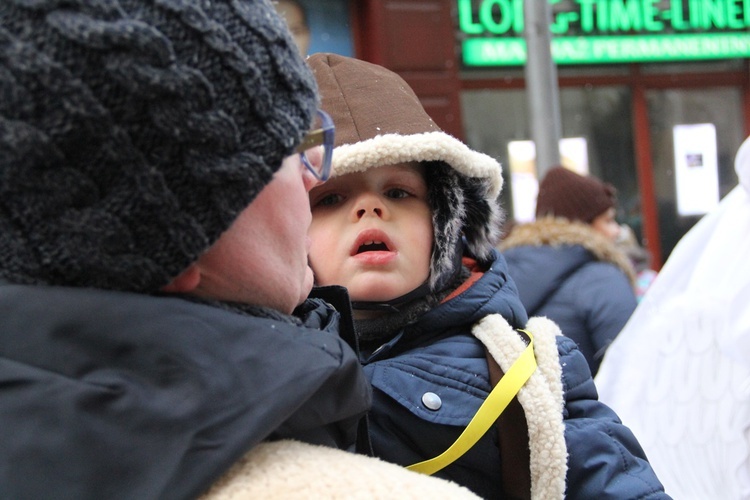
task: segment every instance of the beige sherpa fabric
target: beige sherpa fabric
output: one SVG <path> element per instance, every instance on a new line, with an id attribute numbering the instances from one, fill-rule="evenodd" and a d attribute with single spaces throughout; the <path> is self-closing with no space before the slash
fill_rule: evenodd
<path id="1" fill-rule="evenodd" d="M 538 368 L 517 395 L 526 416 L 529 436 L 531 485 L 531 498 L 536 500 L 564 499 L 567 468 L 567 450 L 564 438 L 562 372 L 555 337 L 561 334 L 556 324 L 545 318 L 531 318 L 526 329 L 533 334 L 534 350 Z M 520 336 L 500 314 L 494 314 L 486 317 L 475 325 L 472 332 L 484 345 L 506 374 L 526 347 Z"/>
<path id="2" fill-rule="evenodd" d="M 288 440 L 258 445 L 233 466 L 200 500 L 234 500 L 315 499 L 334 500 L 338 499 L 387 500 L 397 499 L 432 500 L 476 500 L 480 498 L 467 489 L 452 482 L 416 473 L 378 459 L 346 452 L 341 450 Z"/>
<path id="3" fill-rule="evenodd" d="M 442 131 L 435 131 L 411 135 L 389 134 L 381 135 L 353 144 L 347 144 L 337 147 L 333 154 L 334 175 L 343 175 L 349 173 L 364 171 L 372 167 L 418 161 L 443 161 L 462 174 L 468 177 L 487 179 L 491 186 L 486 195 L 488 199 L 495 199 L 500 193 L 503 185 L 502 170 L 500 164 L 490 156 L 473 150 L 457 139 Z"/>
<path id="4" fill-rule="evenodd" d="M 611 241 L 587 224 L 558 217 L 545 216 L 530 223 L 515 226 L 508 236 L 498 245 L 501 251 L 521 246 L 547 246 L 580 245 L 591 252 L 599 261 L 612 263 L 623 271 L 628 277 L 632 285 L 635 283 L 635 273 L 632 264 L 625 253 L 621 250 Z"/>

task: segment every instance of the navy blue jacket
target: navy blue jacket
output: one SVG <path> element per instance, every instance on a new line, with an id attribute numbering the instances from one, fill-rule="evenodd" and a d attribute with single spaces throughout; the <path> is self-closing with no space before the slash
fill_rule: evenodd
<path id="1" fill-rule="evenodd" d="M 626 324 L 637 304 L 633 287 L 628 277 L 627 260 L 612 244 L 603 240 L 582 224 L 572 224 L 558 220 L 553 221 L 539 221 L 523 228 L 523 232 L 516 230 L 503 242 L 503 252 L 508 264 L 510 274 L 518 285 L 521 300 L 530 316 L 544 316 L 557 323 L 564 335 L 574 340 L 585 357 L 594 376 L 597 372 L 605 351 Z"/>
<path id="2" fill-rule="evenodd" d="M 374 387 L 373 409 L 370 414 L 370 435 L 376 455 L 392 462 L 408 465 L 439 455 L 453 443 L 469 422 L 491 389 L 484 346 L 470 334 L 473 324 L 488 314 L 501 313 L 515 328 L 525 325 L 527 318 L 502 257 L 496 253 L 496 259 L 482 277 L 467 290 L 428 312 L 364 361 L 366 374 Z M 558 336 L 558 349 L 563 372 L 565 441 L 568 449 L 567 497 L 584 499 L 667 498 L 635 437 L 619 420 L 613 411 L 598 401 L 595 387 L 584 358 L 571 340 Z M 502 498 L 498 434 L 494 426 L 468 453 L 435 475 L 456 481 L 485 498 Z M 423 396 L 429 393 L 438 394 L 441 404 L 438 410 L 431 410 L 423 402 Z"/>
<path id="3" fill-rule="evenodd" d="M 353 447 L 358 419 L 369 408 L 370 390 L 354 351 L 336 334 L 340 316 L 322 302 L 308 301 L 305 326 L 271 313 L 259 317 L 179 299 L 88 289 L 0 284 L 0 498 L 25 499 L 57 498 L 62 499 L 187 499 L 199 496 L 244 454 L 262 440 L 289 438 L 311 443 L 346 448 Z"/>

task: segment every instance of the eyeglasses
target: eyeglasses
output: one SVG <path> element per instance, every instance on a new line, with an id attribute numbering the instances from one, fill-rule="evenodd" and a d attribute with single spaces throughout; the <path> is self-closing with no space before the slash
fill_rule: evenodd
<path id="1" fill-rule="evenodd" d="M 299 153 L 303 164 L 317 179 L 324 182 L 329 178 L 331 171 L 331 163 L 334 144 L 335 126 L 330 116 L 322 110 L 318 110 L 316 124 L 322 125 L 318 128 L 315 128 L 306 134 L 301 143 L 294 151 Z M 310 149 L 321 145 L 324 147 L 322 160 L 318 166 L 309 161 L 306 152 Z"/>

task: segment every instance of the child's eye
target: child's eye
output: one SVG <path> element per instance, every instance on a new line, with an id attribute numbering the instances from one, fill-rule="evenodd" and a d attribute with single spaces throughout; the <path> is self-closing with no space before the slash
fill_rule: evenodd
<path id="1" fill-rule="evenodd" d="M 324 206 L 334 206 L 342 200 L 342 196 L 338 194 L 328 194 L 318 199 L 313 202 L 313 207 Z"/>
<path id="2" fill-rule="evenodd" d="M 386 196 L 393 199 L 400 199 L 410 197 L 411 193 L 403 189 L 397 188 L 392 188 L 384 192 Z"/>

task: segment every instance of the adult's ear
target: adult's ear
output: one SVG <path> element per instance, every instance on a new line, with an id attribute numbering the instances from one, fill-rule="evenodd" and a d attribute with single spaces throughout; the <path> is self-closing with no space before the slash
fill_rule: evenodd
<path id="1" fill-rule="evenodd" d="M 163 292 L 174 293 L 191 293 L 197 288 L 201 280 L 201 275 L 200 270 L 197 264 L 193 263 L 161 289 Z"/>

